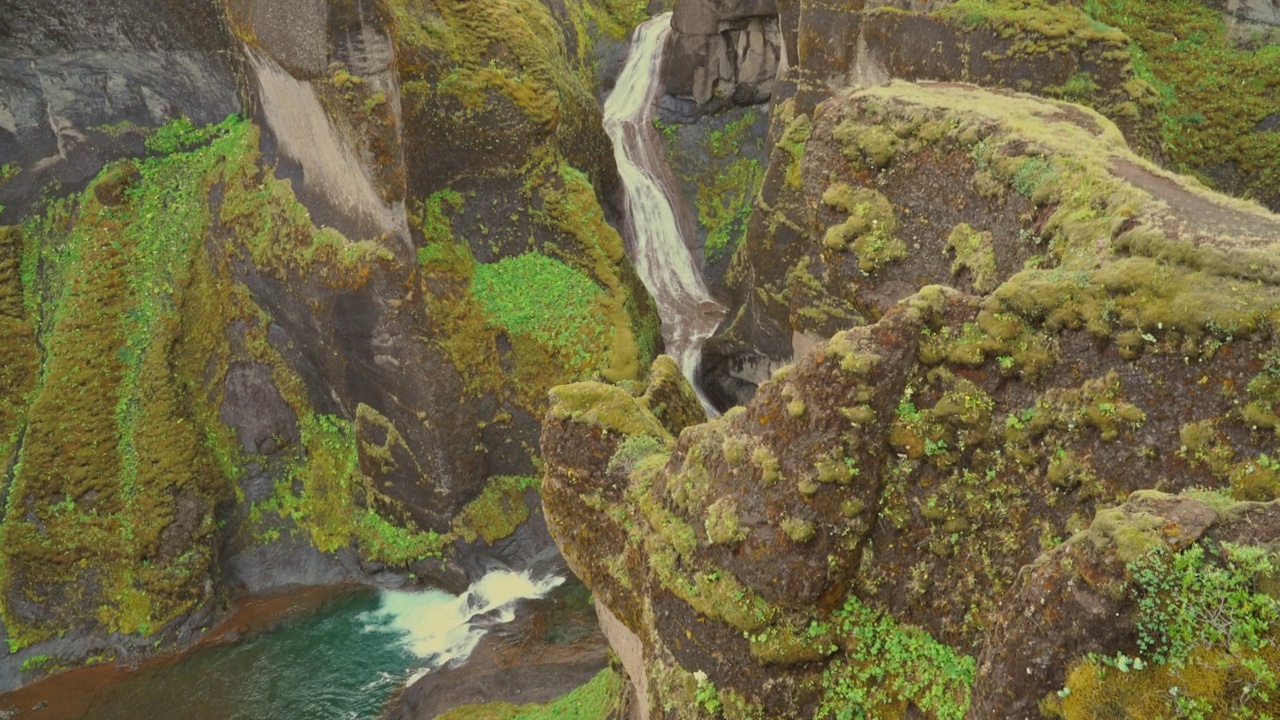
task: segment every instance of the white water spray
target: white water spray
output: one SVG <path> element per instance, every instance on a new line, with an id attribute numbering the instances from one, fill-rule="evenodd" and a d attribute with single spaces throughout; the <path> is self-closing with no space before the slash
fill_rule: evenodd
<path id="1" fill-rule="evenodd" d="M 713 300 L 688 249 L 670 199 L 674 194 L 658 153 L 656 133 L 652 125 L 652 107 L 658 91 L 663 48 L 670 29 L 671 12 L 650 19 L 637 28 L 624 69 L 604 105 L 603 124 L 612 141 L 619 174 L 624 187 L 630 235 L 634 243 L 633 259 L 637 272 L 658 306 L 667 352 L 674 357 L 685 375 L 697 389 L 695 375 L 703 342 L 712 334 L 726 310 Z"/>
<path id="2" fill-rule="evenodd" d="M 458 597 L 437 589 L 422 592 L 384 591 L 379 609 L 368 613 L 363 618 L 369 631 L 392 631 L 400 634 L 402 646 L 425 661 L 425 665 L 409 677 L 406 684 L 410 684 L 430 671 L 467 658 L 491 626 L 514 620 L 514 604 L 521 600 L 540 598 L 565 581 L 563 577 L 551 576 L 535 581 L 528 571 L 521 573 L 502 570 L 487 573 Z"/>

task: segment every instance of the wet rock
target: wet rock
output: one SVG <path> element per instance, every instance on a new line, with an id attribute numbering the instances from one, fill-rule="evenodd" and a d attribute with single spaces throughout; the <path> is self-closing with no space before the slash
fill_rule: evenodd
<path id="1" fill-rule="evenodd" d="M 299 436 L 296 413 L 283 399 L 272 381 L 270 367 L 260 363 L 237 363 L 227 369 L 226 388 L 220 416 L 221 420 L 236 429 L 238 439 L 245 452 L 250 454 L 269 455 L 298 442 Z"/>
<path id="2" fill-rule="evenodd" d="M 583 684 L 608 665 L 607 646 L 594 620 L 589 593 L 575 580 L 554 590 L 546 599 L 522 603 L 514 621 L 492 628 L 466 662 L 433 671 L 416 682 L 389 703 L 384 716 L 389 720 L 430 719 L 461 705 L 503 702 L 519 704 L 546 702 Z"/>

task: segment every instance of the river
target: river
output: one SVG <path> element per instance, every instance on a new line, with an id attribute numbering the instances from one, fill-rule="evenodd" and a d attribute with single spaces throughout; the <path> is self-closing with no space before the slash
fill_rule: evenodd
<path id="1" fill-rule="evenodd" d="M 503 570 L 487 573 L 460 596 L 437 590 L 411 592 L 365 588 L 334 592 L 311 591 L 252 603 L 213 637 L 241 634 L 235 626 L 265 625 L 251 630 L 237 642 L 209 642 L 183 655 L 146 661 L 131 671 L 105 665 L 67 672 L 0 698 L 0 718 L 54 720 L 136 720 L 147 716 L 167 720 L 286 720 L 310 718 L 369 720 L 379 717 L 389 696 L 429 671 L 466 658 L 489 629 L 512 620 L 519 601 L 542 597 L 564 582 L 558 575 L 535 579 L 528 574 Z"/>

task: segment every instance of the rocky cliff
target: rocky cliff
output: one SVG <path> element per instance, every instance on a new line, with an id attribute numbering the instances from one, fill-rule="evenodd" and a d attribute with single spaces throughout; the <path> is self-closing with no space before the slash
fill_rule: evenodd
<path id="1" fill-rule="evenodd" d="M 1276 274 L 1280 218 L 1158 169 L 1131 151 L 1114 123 L 1078 105 L 964 85 L 898 82 L 830 97 L 803 114 L 796 99 L 774 108 L 777 143 L 746 242 L 733 264 L 751 293 L 729 328 L 797 352 L 796 364 L 777 370 L 746 405 L 698 425 L 695 408 L 655 383 L 642 395 L 591 383 L 558 388 L 544 433 L 544 505 L 564 555 L 620 626 L 613 643 L 637 642 L 629 672 L 648 697 L 648 717 L 1157 717 L 1195 710 L 1208 718 L 1274 712 L 1276 496 Z"/>
<path id="2" fill-rule="evenodd" d="M 595 38 L 612 43 L 635 21 L 633 8 L 582 3 L 274 2 L 138 3 L 114 0 L 85 7 L 72 3 L 6 5 L 3 13 L 0 208 L 0 280 L 5 328 L 0 426 L 4 511 L 0 525 L 0 615 L 10 654 L 0 664 L 4 688 L 48 669 L 180 646 L 221 611 L 229 594 L 347 580 L 399 584 L 413 577 L 452 584 L 462 579 L 454 546 L 478 553 L 523 520 L 548 387 L 580 378 L 635 379 L 658 348 L 657 316 L 606 217 L 617 179 L 596 104 Z M 514 548 L 506 559 L 533 557 L 538 549 Z"/>

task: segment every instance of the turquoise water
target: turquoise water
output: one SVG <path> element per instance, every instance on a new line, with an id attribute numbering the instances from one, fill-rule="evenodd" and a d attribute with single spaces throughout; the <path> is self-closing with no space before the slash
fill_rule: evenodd
<path id="1" fill-rule="evenodd" d="M 426 672 L 453 660 L 467 657 L 489 626 L 514 618 L 514 601 L 543 595 L 562 581 L 557 577 L 534 583 L 521 573 L 497 572 L 487 575 L 460 597 L 439 591 L 409 592 L 361 590 L 334 600 L 314 614 L 284 621 L 278 628 L 231 646 L 217 646 L 198 651 L 179 663 L 142 671 L 125 681 L 111 685 L 97 696 L 86 720 L 360 720 L 377 718 L 391 693 Z"/>

